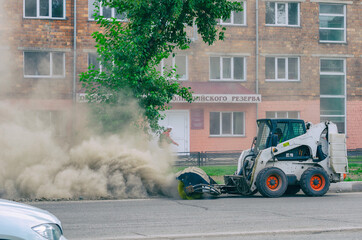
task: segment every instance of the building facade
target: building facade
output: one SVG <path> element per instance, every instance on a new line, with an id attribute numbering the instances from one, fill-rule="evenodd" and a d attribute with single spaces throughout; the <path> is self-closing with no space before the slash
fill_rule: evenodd
<path id="1" fill-rule="evenodd" d="M 180 145 L 174 150 L 179 152 L 202 151 L 218 151 L 248 149 L 256 133 L 256 118 L 298 118 L 314 123 L 327 120 L 337 123 L 339 130 L 347 134 L 347 145 L 349 149 L 362 148 L 362 128 L 358 127 L 362 119 L 362 85 L 361 81 L 362 43 L 362 3 L 358 0 L 245 0 L 243 4 L 244 12 L 233 12 L 230 19 L 219 20 L 219 24 L 227 27 L 224 41 L 220 41 L 211 46 L 204 43 L 196 33 L 197 25 L 189 32 L 193 40 L 189 49 L 177 53 L 174 58 L 164 60 L 161 64 L 176 65 L 181 84 L 191 87 L 194 92 L 195 102 L 190 104 L 176 97 L 172 101 L 172 110 L 166 112 L 166 118 L 160 124 L 173 126 L 172 136 Z M 89 63 L 101 68 L 96 59 L 95 43 L 91 33 L 100 29 L 93 18 L 94 0 L 14 0 L 4 2 L 0 13 L 5 23 L 0 26 L 2 31 L 8 33 L 1 36 L 0 45 L 6 59 L 11 59 L 11 65 L 6 60 L 1 62 L 12 73 L 4 76 L 11 81 L 2 82 L 1 98 L 10 102 L 38 112 L 53 122 L 59 123 L 59 135 L 65 137 L 72 134 L 72 121 L 64 121 L 64 115 L 70 115 L 77 105 L 81 104 L 82 90 L 79 80 L 79 74 L 87 70 Z M 125 18 L 112 9 L 101 8 L 101 14 L 108 17 L 116 17 L 122 22 Z"/>

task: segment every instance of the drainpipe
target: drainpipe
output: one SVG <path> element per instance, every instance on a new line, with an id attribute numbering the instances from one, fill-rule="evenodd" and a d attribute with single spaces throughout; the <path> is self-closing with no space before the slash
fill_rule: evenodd
<path id="1" fill-rule="evenodd" d="M 256 33 L 255 52 L 255 65 L 256 63 L 255 70 L 256 68 L 255 77 L 255 88 L 256 94 L 259 94 L 259 15 L 258 17 L 259 13 L 258 1 L 260 0 L 256 0 L 256 6 L 255 4 L 256 9 L 255 28 Z M 256 103 L 256 119 L 258 119 L 258 103 Z"/>
<path id="2" fill-rule="evenodd" d="M 77 69 L 77 41 L 77 0 L 73 0 L 74 5 L 73 22 L 74 31 L 73 36 L 73 82 L 72 97 L 73 101 L 72 108 L 72 114 L 71 120 L 72 118 L 71 131 L 70 135 L 71 137 L 71 144 L 75 143 L 76 113 L 76 106 L 77 102 L 76 95 L 76 91 L 77 73 L 76 75 Z"/>
<path id="3" fill-rule="evenodd" d="M 74 4 L 74 18 L 73 26 L 74 24 L 73 42 L 73 49 L 74 53 L 73 64 L 73 91 L 72 89 L 73 104 L 76 104 L 76 70 L 77 70 L 76 66 L 77 62 L 77 44 L 76 40 L 77 34 L 77 0 L 73 0 Z"/>

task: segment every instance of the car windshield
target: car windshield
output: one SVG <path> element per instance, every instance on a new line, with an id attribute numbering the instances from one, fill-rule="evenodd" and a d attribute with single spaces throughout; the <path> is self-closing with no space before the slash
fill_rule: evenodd
<path id="1" fill-rule="evenodd" d="M 265 149 L 267 145 L 268 139 L 270 132 L 270 128 L 267 123 L 266 121 L 260 121 L 258 125 L 258 132 L 257 139 L 255 147 L 256 152 L 260 151 Z"/>

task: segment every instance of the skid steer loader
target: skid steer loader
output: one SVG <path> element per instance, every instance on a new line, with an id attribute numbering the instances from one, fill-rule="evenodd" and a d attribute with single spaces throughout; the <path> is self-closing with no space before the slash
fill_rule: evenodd
<path id="1" fill-rule="evenodd" d="M 178 190 L 180 195 L 183 199 L 191 199 L 200 198 L 204 194 L 216 196 L 225 193 L 247 195 L 252 195 L 258 192 L 265 197 L 279 197 L 285 194 L 293 195 L 302 190 L 307 196 L 323 196 L 329 189 L 330 183 L 343 181 L 348 173 L 348 167 L 345 134 L 338 134 L 337 125 L 329 121 L 314 125 L 299 119 L 257 119 L 258 130 L 257 137 L 254 138 L 251 148 L 242 152 L 238 160 L 238 165 L 235 174 L 224 176 L 224 184 L 218 184 L 200 168 L 190 167 L 176 174 L 176 178 L 179 182 Z"/>

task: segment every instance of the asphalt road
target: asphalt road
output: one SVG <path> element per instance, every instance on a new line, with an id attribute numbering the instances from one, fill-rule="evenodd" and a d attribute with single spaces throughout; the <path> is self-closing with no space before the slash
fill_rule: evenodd
<path id="1" fill-rule="evenodd" d="M 66 237 L 70 240 L 75 239 L 193 239 L 319 239 L 362 239 L 362 193 L 330 193 L 323 197 L 307 197 L 301 194 L 293 197 L 285 197 L 274 199 L 264 198 L 258 195 L 253 197 L 226 196 L 221 198 L 197 200 L 157 199 L 131 200 L 93 201 L 47 202 L 29 203 L 33 205 L 48 210 L 57 216 L 62 222 Z"/>

